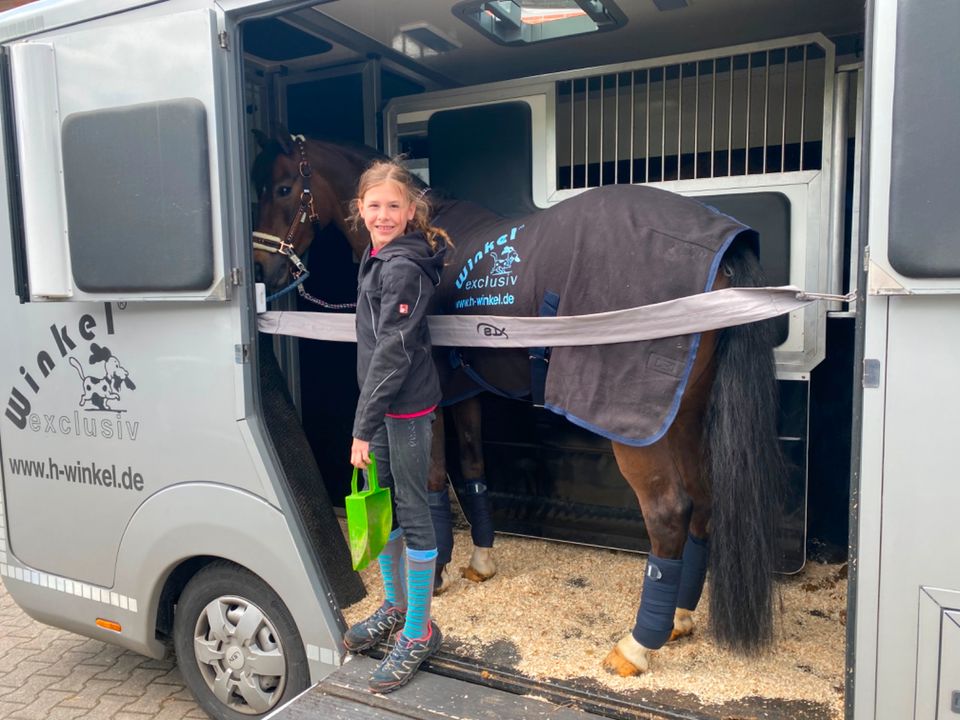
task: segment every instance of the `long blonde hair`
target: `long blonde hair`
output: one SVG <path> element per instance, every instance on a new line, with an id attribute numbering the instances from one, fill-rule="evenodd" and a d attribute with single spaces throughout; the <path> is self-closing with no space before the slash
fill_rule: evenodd
<path id="1" fill-rule="evenodd" d="M 348 220 L 354 229 L 359 230 L 363 223 L 359 209 L 361 200 L 372 187 L 388 182 L 394 182 L 400 187 L 407 201 L 415 205 L 415 215 L 408 223 L 405 231 L 418 230 L 424 234 L 431 249 L 436 252 L 441 240 L 447 248 L 453 248 L 453 243 L 449 236 L 443 229 L 430 224 L 430 205 L 426 197 L 426 187 L 418 188 L 411 173 L 397 161 L 389 160 L 376 160 L 361 175 L 358 184 L 357 197 L 350 202 L 350 213 Z"/>

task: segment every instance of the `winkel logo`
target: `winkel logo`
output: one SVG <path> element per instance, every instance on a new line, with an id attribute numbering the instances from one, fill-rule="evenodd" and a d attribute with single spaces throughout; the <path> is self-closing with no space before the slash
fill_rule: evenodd
<path id="1" fill-rule="evenodd" d="M 96 343 L 98 322 L 92 314 L 84 314 L 78 321 L 75 334 L 65 326 L 50 325 L 53 346 L 36 354 L 36 370 L 31 372 L 25 365 L 19 368 L 24 385 L 11 387 L 5 417 L 18 428 L 53 434 L 84 436 L 135 440 L 139 430 L 139 422 L 121 421 L 123 395 L 136 389 L 129 372 L 113 354 L 110 348 Z M 76 410 L 70 415 L 53 414 L 33 412 L 32 397 L 40 395 L 45 381 L 57 367 L 57 360 L 66 359 L 78 373 L 80 385 L 77 404 L 82 411 Z M 105 303 L 105 329 L 108 336 L 114 335 L 113 318 L 111 304 Z M 75 335 L 89 343 L 89 353 L 76 352 L 78 345 L 74 340 Z M 84 413 L 110 413 L 111 418 L 80 417 Z"/>
<path id="2" fill-rule="evenodd" d="M 511 229 L 509 233 L 505 233 L 495 240 L 486 242 L 483 247 L 467 260 L 460 270 L 456 283 L 457 289 L 470 290 L 507 287 L 516 284 L 516 277 L 512 277 L 512 266 L 522 261 L 520 255 L 512 245 L 507 245 L 508 241 L 512 242 L 516 239 L 518 232 L 525 227 L 521 225 Z M 468 280 L 470 274 L 488 255 L 492 258 L 493 264 L 487 275 L 478 279 Z"/>
<path id="3" fill-rule="evenodd" d="M 99 377 L 84 374 L 81 364 L 72 356 L 68 359 L 80 376 L 83 387 L 83 391 L 79 403 L 80 407 L 84 407 L 88 401 L 93 406 L 87 410 L 96 409 L 117 412 L 124 411 L 109 406 L 110 401 L 120 401 L 120 391 L 123 387 L 133 391 L 137 388 L 131 380 L 127 371 L 109 349 L 94 343 L 90 346 L 90 354 L 88 362 L 93 365 L 103 362 L 103 375 Z"/>

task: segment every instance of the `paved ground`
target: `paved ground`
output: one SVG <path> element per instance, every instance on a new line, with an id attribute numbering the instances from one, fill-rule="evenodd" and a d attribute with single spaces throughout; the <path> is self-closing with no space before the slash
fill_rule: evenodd
<path id="1" fill-rule="evenodd" d="M 0 717 L 21 720 L 72 720 L 79 718 L 98 720 L 179 720 L 183 718 L 206 718 L 184 685 L 175 663 L 169 660 L 157 661 L 110 645 L 38 623 L 23 613 L 0 583 Z"/>

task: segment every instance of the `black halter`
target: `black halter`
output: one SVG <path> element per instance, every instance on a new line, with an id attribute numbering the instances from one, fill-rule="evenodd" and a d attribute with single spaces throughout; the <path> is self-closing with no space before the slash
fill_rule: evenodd
<path id="1" fill-rule="evenodd" d="M 284 255 L 294 267 L 291 271 L 292 282 L 287 286 L 266 298 L 268 302 L 282 296 L 295 288 L 304 299 L 329 309 L 346 309 L 356 307 L 356 303 L 346 303 L 332 304 L 315 297 L 306 291 L 303 284 L 310 274 L 304 263 L 294 251 L 293 239 L 299 226 L 308 220 L 315 226 L 319 220 L 310 186 L 312 171 L 305 148 L 305 139 L 303 135 L 291 135 L 291 139 L 296 143 L 300 155 L 299 174 L 302 179 L 303 189 L 300 196 L 298 208 L 283 238 L 267 233 L 256 231 L 252 232 L 254 248 L 267 252 Z"/>

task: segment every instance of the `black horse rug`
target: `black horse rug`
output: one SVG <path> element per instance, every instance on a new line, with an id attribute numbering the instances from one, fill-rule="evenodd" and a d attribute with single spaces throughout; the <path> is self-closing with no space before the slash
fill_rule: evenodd
<path id="1" fill-rule="evenodd" d="M 433 311 L 438 314 L 520 316 L 573 316 L 639 307 L 711 290 L 725 251 L 736 238 L 743 237 L 756 249 L 756 234 L 738 221 L 694 200 L 646 186 L 610 186 L 589 191 L 519 220 L 503 220 L 462 212 L 463 202 L 447 213 L 442 206 L 433 223 L 446 229 L 457 247 L 449 255 Z M 543 396 L 544 406 L 581 426 L 610 439 L 634 446 L 650 445 L 662 437 L 676 416 L 700 340 L 700 333 L 642 341 L 599 345 L 556 347 L 550 350 Z M 528 351 L 465 348 L 449 352 L 451 362 L 440 361 L 446 405 L 493 387 L 504 395 L 519 397 L 539 390 L 532 381 Z"/>

